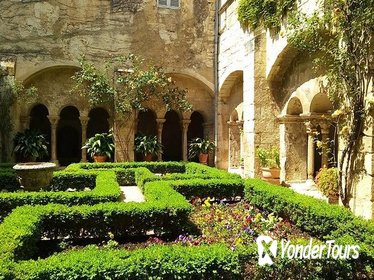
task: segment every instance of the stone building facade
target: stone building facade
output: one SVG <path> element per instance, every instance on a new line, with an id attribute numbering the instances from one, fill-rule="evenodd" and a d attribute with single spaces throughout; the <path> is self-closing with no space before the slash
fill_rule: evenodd
<path id="1" fill-rule="evenodd" d="M 40 97 L 32 104 L 23 104 L 21 100 L 11 110 L 16 132 L 28 127 L 42 129 L 50 139 L 50 159 L 64 165 L 74 161 L 86 161 L 85 151 L 79 150 L 86 138 L 109 129 L 116 120 L 120 130 L 118 144 L 122 141 L 132 151 L 133 135 L 125 141 L 122 137 L 130 127 L 120 121 L 110 107 L 91 108 L 83 98 L 69 93 L 72 86 L 71 76 L 79 68 L 78 59 L 82 54 L 99 65 L 112 56 L 134 53 L 163 66 L 179 86 L 188 89 L 188 98 L 194 108 L 191 113 L 167 112 L 155 102 L 148 104 L 149 111 L 133 116 L 137 128 L 159 136 L 164 145 L 163 160 L 187 160 L 187 143 L 192 137 L 201 136 L 216 140 L 217 147 L 213 161 L 217 167 L 225 169 L 239 169 L 243 166 L 245 176 L 259 176 L 260 168 L 255 153 L 257 147 L 279 146 L 281 158 L 281 181 L 287 183 L 312 181 L 321 166 L 332 164 L 328 159 L 329 155 L 320 152 L 315 143 L 317 134 L 320 140 L 337 138 L 336 130 L 329 120 L 332 107 L 323 89 L 323 77 L 312 70 L 311 62 L 300 56 L 288 43 L 282 32 L 275 36 L 262 29 L 251 32 L 241 26 L 237 19 L 238 0 L 104 0 L 62 0 L 58 1 L 30 0 L 0 0 L 1 15 L 0 20 L 0 61 L 10 69 L 9 73 L 26 85 L 36 85 Z M 369 176 L 365 176 L 357 183 L 351 207 L 356 214 L 369 218 L 373 217 L 374 180 Z M 300 1 L 300 9 L 307 11 L 314 9 L 315 0 Z M 365 159 L 365 166 L 369 174 L 373 169 L 374 159 L 371 153 Z M 366 140 L 364 148 L 372 151 L 372 143 Z M 136 159 L 135 153 L 130 152 L 130 160 Z M 117 155 L 117 160 L 122 160 L 121 155 Z"/>
<path id="2" fill-rule="evenodd" d="M 138 129 L 142 129 L 148 123 L 154 123 L 153 129 L 160 137 L 164 136 L 164 159 L 187 160 L 187 142 L 193 137 L 200 136 L 214 138 L 214 101 L 213 82 L 214 22 L 215 3 L 211 1 L 196 1 L 116 0 L 75 0 L 51 1 L 25 0 L 19 1 L 7 0 L 0 3 L 2 14 L 0 21 L 0 58 L 3 63 L 13 63 L 12 75 L 26 85 L 34 85 L 38 90 L 39 98 L 32 104 L 23 104 L 21 99 L 12 109 L 15 131 L 29 127 L 41 129 L 49 137 L 51 160 L 65 165 L 71 162 L 86 160 L 85 150 L 80 149 L 86 138 L 112 127 L 116 116 L 111 107 L 91 108 L 83 98 L 70 93 L 73 84 L 71 77 L 79 66 L 78 60 L 82 55 L 99 66 L 104 64 L 109 57 L 125 55 L 133 53 L 157 65 L 161 65 L 180 87 L 188 89 L 188 99 L 193 106 L 193 112 L 168 112 L 156 102 L 150 102 L 147 116 L 137 116 L 134 120 Z M 129 150 L 133 151 L 133 138 L 125 140 Z M 120 133 L 126 133 L 126 127 L 120 126 Z M 130 160 L 134 160 L 134 152 L 129 152 Z M 117 154 L 117 160 L 121 160 L 121 154 Z"/>

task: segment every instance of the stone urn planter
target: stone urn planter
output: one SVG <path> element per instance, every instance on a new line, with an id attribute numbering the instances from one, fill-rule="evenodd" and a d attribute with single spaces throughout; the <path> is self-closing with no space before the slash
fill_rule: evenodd
<path id="1" fill-rule="evenodd" d="M 47 190 L 53 177 L 53 172 L 56 168 L 56 164 L 48 162 L 30 162 L 26 163 L 18 163 L 12 168 L 15 169 L 17 175 L 20 181 L 21 186 L 27 191 L 39 191 L 40 189 Z"/>

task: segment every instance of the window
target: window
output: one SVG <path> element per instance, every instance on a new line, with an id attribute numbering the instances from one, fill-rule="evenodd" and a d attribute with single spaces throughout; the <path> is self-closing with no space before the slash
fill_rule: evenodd
<path id="1" fill-rule="evenodd" d="M 157 0 L 158 6 L 161 7 L 177 9 L 180 8 L 180 0 Z"/>

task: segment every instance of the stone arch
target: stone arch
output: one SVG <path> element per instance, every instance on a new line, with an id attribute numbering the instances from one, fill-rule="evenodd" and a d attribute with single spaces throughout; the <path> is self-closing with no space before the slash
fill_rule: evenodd
<path id="1" fill-rule="evenodd" d="M 197 81 L 202 85 L 207 88 L 212 96 L 213 98 L 214 94 L 214 84 L 200 74 L 194 71 L 188 69 L 184 69 L 177 72 L 172 70 L 167 71 L 168 74 L 174 76 L 182 76 L 189 77 Z"/>
<path id="2" fill-rule="evenodd" d="M 47 107 L 43 104 L 39 103 L 31 107 L 29 115 L 30 119 L 29 128 L 37 131 L 44 135 L 45 135 L 46 139 L 48 142 L 48 155 L 44 158 L 40 160 L 44 161 L 49 161 L 51 158 L 51 126 L 50 122 L 48 118 L 49 112 Z"/>
<path id="3" fill-rule="evenodd" d="M 222 98 L 228 97 L 230 95 L 231 91 L 232 88 L 237 81 L 238 78 L 243 77 L 243 70 L 235 70 L 227 74 L 227 76 L 222 80 L 224 81 L 220 87 L 219 90 L 219 96 Z"/>
<path id="4" fill-rule="evenodd" d="M 313 98 L 310 104 L 310 112 L 313 113 L 327 113 L 327 112 L 332 110 L 332 105 L 327 95 L 323 93 L 319 92 Z"/>
<path id="5" fill-rule="evenodd" d="M 71 163 L 78 162 L 81 160 L 82 129 L 81 124 L 79 119 L 80 115 L 79 111 L 76 107 L 72 106 L 65 106 L 60 112 L 60 117 L 57 128 L 57 158 L 61 166 L 65 166 Z"/>
<path id="6" fill-rule="evenodd" d="M 286 44 L 282 50 L 276 57 L 276 58 L 270 68 L 267 75 L 267 80 L 268 80 L 270 84 L 275 84 L 281 82 L 287 70 L 299 53 L 297 49 L 286 43 Z"/>
<path id="7" fill-rule="evenodd" d="M 200 112 L 196 111 L 195 111 L 191 114 L 190 118 L 191 122 L 188 126 L 187 135 L 187 142 L 189 143 L 193 140 L 191 139 L 199 138 L 203 138 L 205 137 L 204 126 L 205 121 L 203 116 Z M 198 162 L 198 158 L 197 157 L 188 160 Z"/>
<path id="8" fill-rule="evenodd" d="M 25 83 L 27 83 L 35 77 L 41 73 L 48 71 L 52 69 L 72 68 L 78 70 L 80 69 L 79 63 L 77 62 L 66 61 L 61 63 L 56 64 L 55 62 L 45 62 L 35 66 L 25 67 L 19 70 L 17 68 L 17 79 L 24 82 Z"/>
<path id="9" fill-rule="evenodd" d="M 287 115 L 293 115 L 297 116 L 303 113 L 303 109 L 302 104 L 299 98 L 297 97 L 292 97 L 288 102 L 286 111 Z"/>
<path id="10" fill-rule="evenodd" d="M 181 115 L 177 112 L 173 110 L 169 111 L 165 114 L 165 122 L 163 126 L 162 136 L 163 154 L 162 156 L 164 161 L 178 161 L 182 160 L 182 133 L 180 116 Z"/>
<path id="11" fill-rule="evenodd" d="M 236 70 L 228 74 L 220 88 L 219 95 L 218 112 L 219 112 L 217 128 L 218 128 L 217 147 L 217 166 L 224 169 L 231 168 L 238 168 L 240 164 L 240 160 L 243 152 L 242 145 L 242 137 L 241 133 L 242 129 L 243 109 L 243 70 Z"/>

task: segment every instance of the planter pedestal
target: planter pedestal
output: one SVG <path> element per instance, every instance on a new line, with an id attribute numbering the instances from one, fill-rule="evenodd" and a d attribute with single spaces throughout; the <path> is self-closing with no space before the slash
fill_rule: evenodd
<path id="1" fill-rule="evenodd" d="M 16 170 L 16 175 L 20 178 L 20 182 L 26 191 L 39 191 L 40 189 L 47 190 L 53 177 L 53 172 L 56 168 L 56 164 L 48 162 L 31 162 L 27 163 L 19 163 L 12 168 Z"/>

